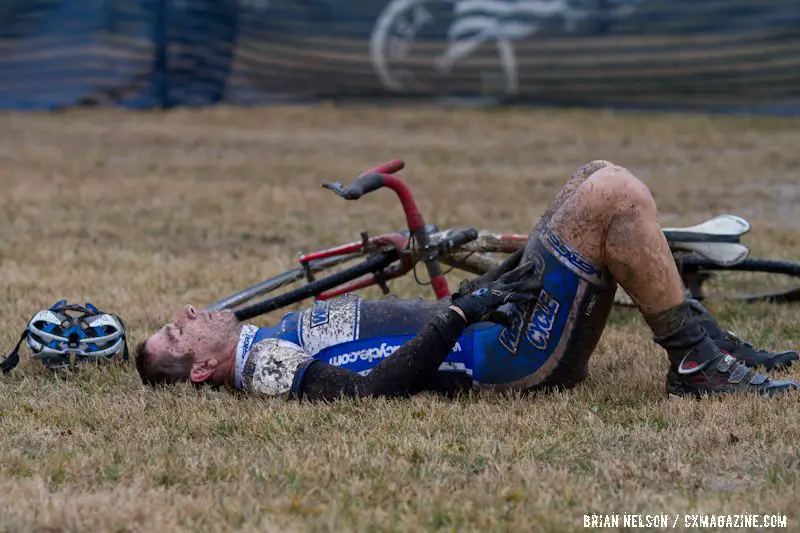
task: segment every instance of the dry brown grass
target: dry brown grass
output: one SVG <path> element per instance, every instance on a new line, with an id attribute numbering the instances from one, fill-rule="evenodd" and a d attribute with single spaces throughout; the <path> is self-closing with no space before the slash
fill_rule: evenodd
<path id="1" fill-rule="evenodd" d="M 484 395 L 449 401 L 423 395 L 410 400 L 345 402 L 335 405 L 303 405 L 243 397 L 226 391 L 142 388 L 131 366 L 54 378 L 27 360 L 0 384 L 0 531 L 303 531 L 452 530 L 545 531 L 582 529 L 583 513 L 788 513 L 789 529 L 800 530 L 799 396 L 772 399 L 736 398 L 698 402 L 665 399 L 665 358 L 636 314 L 617 309 L 594 357 L 590 381 L 569 393 L 531 398 Z M 322 180 L 347 180 L 377 162 L 401 156 L 426 217 L 441 226 L 470 224 L 518 232 L 527 232 L 566 177 L 582 162 L 601 157 L 629 167 L 653 189 L 665 225 L 691 224 L 724 211 L 747 216 L 755 226 L 748 240 L 756 255 L 800 260 L 800 122 L 793 120 L 567 111 L 386 110 L 318 108 L 180 110 L 169 114 L 108 111 L 3 115 L 0 131 L 0 258 L 3 278 L 0 345 L 10 349 L 31 313 L 61 298 L 90 302 L 123 315 L 135 341 L 159 326 L 185 301 L 202 305 L 292 265 L 296 252 L 357 238 L 360 229 L 395 230 L 403 222 L 390 194 L 381 192 L 360 203 L 344 203 L 319 187 Z M 800 345 L 800 308 L 729 305 L 716 308 L 729 326 L 769 347 Z M 408 281 L 397 285 L 400 294 L 428 294 Z"/>

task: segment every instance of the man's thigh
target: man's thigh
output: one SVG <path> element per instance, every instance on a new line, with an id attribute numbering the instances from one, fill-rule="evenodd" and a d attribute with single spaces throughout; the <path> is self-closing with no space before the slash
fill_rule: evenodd
<path id="1" fill-rule="evenodd" d="M 495 327 L 476 332 L 473 377 L 477 387 L 523 390 L 556 386 L 570 387 L 585 379 L 588 371 L 588 360 L 600 338 L 612 306 L 616 285 L 608 272 L 589 261 L 563 240 L 547 223 L 534 233 L 526 246 L 522 261 L 532 261 L 535 266 L 535 276 L 542 282 L 542 290 L 538 301 L 527 304 L 516 304 L 501 308 L 513 317 L 510 327 Z"/>

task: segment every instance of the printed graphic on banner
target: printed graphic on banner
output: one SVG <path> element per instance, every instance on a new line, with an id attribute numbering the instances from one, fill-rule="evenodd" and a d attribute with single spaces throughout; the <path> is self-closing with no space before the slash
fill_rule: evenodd
<path id="1" fill-rule="evenodd" d="M 459 82 L 458 92 L 475 91 L 486 94 L 516 95 L 519 91 L 519 74 L 514 43 L 540 32 L 545 28 L 551 28 L 561 33 L 576 33 L 580 21 L 601 13 L 587 11 L 584 2 L 573 0 L 391 0 L 378 18 L 371 37 L 371 58 L 377 75 L 384 87 L 397 92 L 429 92 L 447 84 L 447 80 L 457 78 Z M 631 16 L 634 5 L 645 0 L 609 0 L 601 16 L 615 18 Z M 471 64 L 457 73 L 457 67 L 467 62 Z"/>

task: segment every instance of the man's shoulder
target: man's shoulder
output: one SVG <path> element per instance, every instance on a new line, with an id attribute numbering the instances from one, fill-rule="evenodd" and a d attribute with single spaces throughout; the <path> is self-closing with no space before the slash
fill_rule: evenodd
<path id="1" fill-rule="evenodd" d="M 253 342 L 247 354 L 243 357 L 241 369 L 241 378 L 237 384 L 240 389 L 250 392 L 271 396 L 281 395 L 289 392 L 298 367 L 311 358 L 300 345 L 290 341 L 272 337 L 265 337 Z"/>

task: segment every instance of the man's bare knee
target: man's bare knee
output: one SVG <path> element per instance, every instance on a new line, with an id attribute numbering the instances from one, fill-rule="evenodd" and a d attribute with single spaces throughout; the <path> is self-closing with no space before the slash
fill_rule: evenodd
<path id="1" fill-rule="evenodd" d="M 595 173 L 604 167 L 613 166 L 613 163 L 605 160 L 593 160 L 583 165 L 576 170 L 559 191 L 544 213 L 534 229 L 533 233 L 537 234 L 541 232 L 546 225 L 550 223 L 555 213 L 559 211 L 564 205 L 569 203 L 574 200 L 577 193 L 585 182 Z"/>
<path id="2" fill-rule="evenodd" d="M 612 167 L 616 166 L 612 162 L 604 160 L 593 160 L 579 167 L 573 174 L 571 179 L 580 181 L 581 183 L 590 177 L 598 171 L 606 167 Z"/>
<path id="3" fill-rule="evenodd" d="M 620 212 L 629 212 L 633 209 L 637 212 L 643 212 L 654 213 L 656 209 L 653 197 L 648 187 L 626 168 L 614 165 L 604 167 L 593 173 L 587 181 L 592 190 L 593 201 L 599 203 L 601 208 L 608 214 L 612 216 Z"/>
<path id="4" fill-rule="evenodd" d="M 626 168 L 610 164 L 597 169 L 554 214 L 551 220 L 551 226 L 560 237 L 591 261 L 603 266 L 606 261 L 606 246 L 612 226 L 636 220 L 643 216 L 647 218 L 655 217 L 655 204 L 648 188 Z M 614 234 L 615 240 L 624 239 L 626 236 Z"/>

